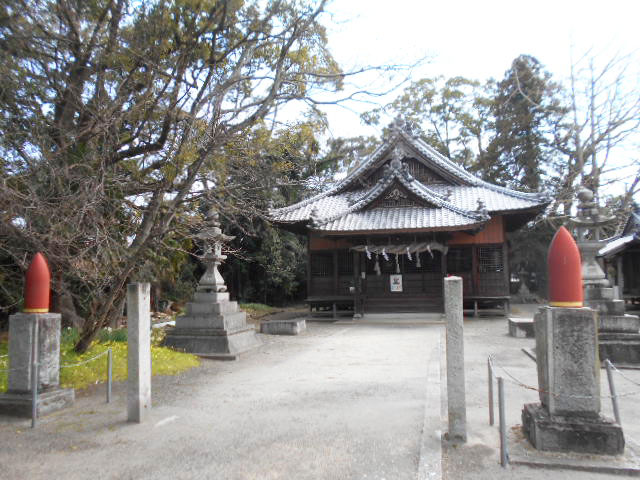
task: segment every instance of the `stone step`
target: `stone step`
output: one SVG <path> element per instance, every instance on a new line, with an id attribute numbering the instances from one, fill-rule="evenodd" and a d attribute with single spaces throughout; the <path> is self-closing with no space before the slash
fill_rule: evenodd
<path id="1" fill-rule="evenodd" d="M 640 317 L 633 315 L 599 315 L 599 332 L 613 332 L 636 333 L 640 330 Z"/>
<path id="2" fill-rule="evenodd" d="M 181 329 L 185 328 L 190 329 L 221 329 L 231 332 L 246 328 L 246 312 L 233 312 L 227 313 L 208 315 L 197 315 L 181 316 L 176 319 L 176 329 Z"/>
<path id="3" fill-rule="evenodd" d="M 305 319 L 293 319 L 289 320 L 272 320 L 260 323 L 260 333 L 275 335 L 297 335 L 306 330 L 306 323 Z"/>
<path id="4" fill-rule="evenodd" d="M 234 313 L 238 311 L 238 306 L 236 301 L 223 300 L 216 303 L 192 302 L 187 303 L 186 311 L 188 316 L 206 315 L 226 313 Z"/>
<path id="5" fill-rule="evenodd" d="M 586 300 L 584 305 L 599 311 L 601 315 L 602 314 L 611 315 L 625 315 L 625 304 L 624 300 L 615 299 L 613 300 Z"/>
<path id="6" fill-rule="evenodd" d="M 535 337 L 534 326 L 534 322 L 533 318 L 526 318 L 510 317 L 508 320 L 508 331 L 510 336 L 513 337 L 523 338 L 527 337 L 531 338 Z"/>
<path id="7" fill-rule="evenodd" d="M 196 303 L 214 303 L 222 301 L 229 301 L 229 292 L 202 292 L 198 291 L 194 293 L 193 302 Z"/>
<path id="8" fill-rule="evenodd" d="M 614 289 L 606 287 L 591 287 L 589 288 L 585 288 L 584 293 L 584 297 L 585 301 L 594 300 L 614 300 Z"/>

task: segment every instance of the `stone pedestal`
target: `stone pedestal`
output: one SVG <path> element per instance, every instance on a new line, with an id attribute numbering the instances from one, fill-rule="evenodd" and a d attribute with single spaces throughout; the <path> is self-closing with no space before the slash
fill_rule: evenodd
<path id="1" fill-rule="evenodd" d="M 595 286 L 590 286 L 585 287 L 585 304 L 598 312 L 599 352 L 601 360 L 609 359 L 614 365 L 640 365 L 640 318 L 635 315 L 625 314 L 625 305 L 624 300 L 616 299 L 614 289 L 609 287 Z"/>
<path id="2" fill-rule="evenodd" d="M 6 394 L 0 395 L 0 414 L 6 414 L 31 417 L 32 389 L 32 351 L 34 339 L 34 323 L 38 322 L 38 342 L 37 347 L 38 357 L 38 402 L 37 409 L 38 415 L 44 415 L 71 405 L 74 400 L 74 389 L 61 389 L 59 385 L 60 353 L 60 327 L 61 315 L 54 313 L 19 313 L 10 316 L 9 333 L 9 367 L 8 390 Z"/>
<path id="3" fill-rule="evenodd" d="M 306 330 L 306 323 L 305 319 L 293 319 L 289 320 L 272 320 L 261 323 L 260 328 L 260 333 L 275 335 L 298 335 Z"/>
<path id="4" fill-rule="evenodd" d="M 175 328 L 167 333 L 165 340 L 165 345 L 205 357 L 226 360 L 234 360 L 241 354 L 260 345 L 253 326 L 246 325 L 246 313 L 239 310 L 237 302 L 229 300 L 229 292 L 211 292 L 197 291 L 194 296 L 193 301 L 188 303 L 186 315 L 177 318 Z"/>
<path id="5" fill-rule="evenodd" d="M 600 374 L 597 335 L 597 312 L 589 308 L 569 308 L 541 307 L 535 317 L 536 354 L 541 404 L 526 404 L 522 413 L 523 429 L 525 434 L 535 448 L 545 450 L 616 454 L 622 453 L 625 445 L 621 427 L 600 415 Z"/>

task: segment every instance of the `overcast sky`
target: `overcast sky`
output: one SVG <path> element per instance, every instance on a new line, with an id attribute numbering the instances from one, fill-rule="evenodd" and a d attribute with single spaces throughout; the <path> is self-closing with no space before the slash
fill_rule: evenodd
<path id="1" fill-rule="evenodd" d="M 492 77 L 501 79 L 515 57 L 521 54 L 529 54 L 535 57 L 560 81 L 568 76 L 572 49 L 576 57 L 590 49 L 602 59 L 618 53 L 635 54 L 634 68 L 638 65 L 640 42 L 640 0 L 577 1 L 573 0 L 500 1 L 494 0 L 475 1 L 361 0 L 334 0 L 323 20 L 329 31 L 330 46 L 337 60 L 345 70 L 361 65 L 411 63 L 422 57 L 432 57 L 430 61 L 412 74 L 415 79 L 439 75 L 450 76 L 458 75 L 480 80 Z M 357 114 L 337 107 L 327 108 L 333 135 L 346 136 L 378 133 L 361 125 Z M 354 110 L 369 110 L 369 106 L 350 104 Z"/>

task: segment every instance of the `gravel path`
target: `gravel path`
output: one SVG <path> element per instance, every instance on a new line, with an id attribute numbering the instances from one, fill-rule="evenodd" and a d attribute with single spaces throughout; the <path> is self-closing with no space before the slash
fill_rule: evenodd
<path id="1" fill-rule="evenodd" d="M 521 466 L 500 467 L 498 429 L 488 425 L 486 360 L 489 354 L 495 355 L 496 363 L 529 385 L 537 385 L 535 363 L 520 350 L 533 347 L 536 340 L 508 337 L 505 317 L 465 319 L 465 353 L 468 443 L 456 447 L 445 444 L 441 453 L 439 438 L 446 425 L 445 371 L 440 371 L 442 325 L 331 324 L 310 322 L 307 333 L 293 337 L 261 336 L 265 344 L 258 350 L 236 362 L 203 361 L 200 367 L 175 377 L 153 378 L 153 407 L 149 421 L 143 425 L 126 424 L 125 384 L 115 385 L 115 403 L 105 405 L 103 384 L 79 394 L 75 407 L 43 418 L 37 430 L 29 429 L 29 421 L 0 417 L 0 479 L 232 479 L 438 479 L 441 468 L 444 479 L 518 479 L 603 480 L 619 476 L 562 470 L 539 470 Z M 538 402 L 537 393 L 506 382 L 507 428 L 518 428 L 523 403 Z M 621 398 L 621 414 L 626 439 L 640 439 L 636 404 L 640 395 Z M 617 376 L 618 393 L 637 392 L 640 388 Z M 515 305 L 513 316 L 529 316 L 538 307 Z M 640 370 L 626 370 L 624 374 L 640 385 Z M 603 399 L 603 413 L 611 417 L 611 404 Z M 606 394 L 608 387 L 603 373 L 601 393 Z"/>
<path id="2" fill-rule="evenodd" d="M 150 420 L 144 425 L 125 424 L 124 384 L 115 388 L 115 404 L 105 405 L 101 391 L 80 398 L 72 409 L 46 417 L 34 432 L 26 422 L 0 418 L 0 477 L 8 479 L 93 478 L 134 479 L 343 479 L 413 479 L 417 476 L 425 408 L 427 363 L 439 341 L 440 326 L 414 327 L 345 326 L 311 324 L 307 333 L 296 337 L 262 337 L 266 344 L 258 351 L 234 363 L 204 361 L 201 367 L 176 377 L 155 377 L 153 383 L 153 407 Z M 439 411 L 433 410 L 434 425 L 438 423 Z"/>

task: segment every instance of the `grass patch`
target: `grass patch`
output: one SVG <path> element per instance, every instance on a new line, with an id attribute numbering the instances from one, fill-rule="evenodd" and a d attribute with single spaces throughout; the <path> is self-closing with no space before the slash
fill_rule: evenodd
<path id="1" fill-rule="evenodd" d="M 114 330 L 106 329 L 101 332 L 88 351 L 80 355 L 73 351 L 73 346 L 78 337 L 78 332 L 74 329 L 64 329 L 61 333 L 60 383 L 62 387 L 81 389 L 93 384 L 107 382 L 107 355 L 103 356 L 87 363 L 82 363 L 111 348 L 113 355 L 113 381 L 122 381 L 127 379 L 127 358 L 128 346 L 126 342 L 126 329 L 120 329 Z M 153 375 L 174 375 L 199 365 L 199 358 L 191 354 L 176 351 L 160 345 L 164 337 L 164 331 L 156 328 L 152 333 L 152 345 L 151 350 Z M 0 371 L 9 368 L 8 357 L 1 357 L 8 353 L 8 343 L 0 341 Z M 7 372 L 0 372 L 0 391 L 4 392 L 7 388 L 8 377 Z M 83 364 L 71 367 L 63 367 L 66 365 L 79 363 Z"/>
<path id="2" fill-rule="evenodd" d="M 239 305 L 239 308 L 247 313 L 249 320 L 254 322 L 258 321 L 262 318 L 273 313 L 282 311 L 282 308 L 273 307 L 265 304 L 257 303 L 245 303 Z"/>

